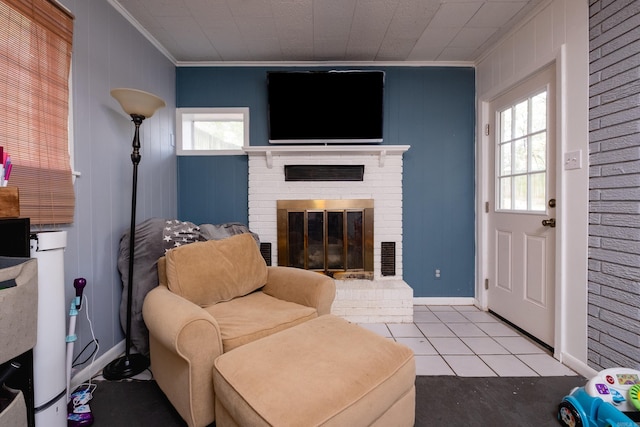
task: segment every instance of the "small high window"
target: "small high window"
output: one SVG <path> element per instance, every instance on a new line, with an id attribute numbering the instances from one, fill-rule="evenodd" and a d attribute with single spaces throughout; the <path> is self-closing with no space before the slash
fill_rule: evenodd
<path id="1" fill-rule="evenodd" d="M 178 108 L 176 113 L 177 155 L 233 155 L 244 154 L 243 148 L 249 146 L 249 108 L 244 107 L 236 108 Z"/>

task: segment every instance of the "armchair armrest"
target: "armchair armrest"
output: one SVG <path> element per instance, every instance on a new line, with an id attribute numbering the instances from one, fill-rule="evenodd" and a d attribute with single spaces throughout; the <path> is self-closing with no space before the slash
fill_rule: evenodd
<path id="1" fill-rule="evenodd" d="M 316 308 L 319 316 L 330 313 L 331 306 L 335 297 L 335 284 L 333 279 L 320 273 L 298 268 L 278 266 L 270 266 L 266 269 L 268 273 L 267 282 L 261 290 L 266 294 L 284 300 Z"/>
<path id="2" fill-rule="evenodd" d="M 174 293 L 165 286 L 161 285 L 148 292 L 143 304 L 143 318 L 149 331 L 151 366 L 156 383 L 189 426 L 208 425 L 215 419 L 214 409 L 212 403 L 215 397 L 212 379 L 213 362 L 224 351 L 218 323 L 206 310 Z"/>
<path id="3" fill-rule="evenodd" d="M 222 340 L 217 322 L 207 311 L 195 304 L 170 291 L 167 287 L 160 285 L 149 292 L 145 298 L 143 306 L 143 318 L 147 327 L 156 340 L 165 347 L 173 350 L 185 357 L 205 353 L 222 354 Z M 203 341 L 202 334 L 206 334 L 207 339 Z M 212 346 L 206 349 L 202 346 Z M 193 353 L 189 350 L 193 348 Z"/>

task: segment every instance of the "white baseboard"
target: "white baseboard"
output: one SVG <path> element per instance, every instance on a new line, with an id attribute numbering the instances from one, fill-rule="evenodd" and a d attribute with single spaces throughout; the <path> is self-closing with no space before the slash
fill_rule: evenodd
<path id="1" fill-rule="evenodd" d="M 560 361 L 565 365 L 579 374 L 589 379 L 597 375 L 598 371 L 597 371 L 590 367 L 588 365 L 567 353 L 561 353 L 560 356 L 561 357 Z"/>
<path id="2" fill-rule="evenodd" d="M 477 300 L 473 297 L 413 297 L 413 305 L 472 305 L 479 306 Z"/>
<path id="3" fill-rule="evenodd" d="M 98 373 L 102 371 L 102 369 L 125 352 L 125 340 L 122 340 L 95 360 L 93 364 L 90 364 L 81 370 L 75 373 L 71 379 L 70 385 L 70 389 L 74 390 L 82 384 L 87 382 Z"/>

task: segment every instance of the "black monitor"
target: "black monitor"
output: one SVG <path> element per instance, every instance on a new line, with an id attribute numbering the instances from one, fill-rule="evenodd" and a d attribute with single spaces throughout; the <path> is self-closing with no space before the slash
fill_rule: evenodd
<path id="1" fill-rule="evenodd" d="M 269 142 L 273 144 L 285 143 L 380 143 L 383 139 L 383 111 L 384 71 L 350 70 L 348 71 L 275 71 L 267 73 L 268 93 L 268 116 Z"/>

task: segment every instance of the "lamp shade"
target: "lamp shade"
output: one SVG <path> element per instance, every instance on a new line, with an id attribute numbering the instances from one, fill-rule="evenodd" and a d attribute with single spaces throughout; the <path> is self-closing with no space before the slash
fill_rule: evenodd
<path id="1" fill-rule="evenodd" d="M 136 89 L 124 88 L 111 89 L 111 94 L 120 104 L 122 108 L 127 114 L 144 116 L 145 118 L 149 118 L 160 108 L 164 107 L 166 104 L 162 99 L 150 93 Z"/>

